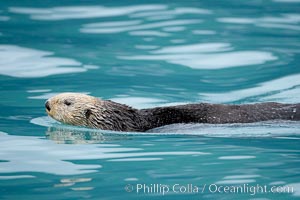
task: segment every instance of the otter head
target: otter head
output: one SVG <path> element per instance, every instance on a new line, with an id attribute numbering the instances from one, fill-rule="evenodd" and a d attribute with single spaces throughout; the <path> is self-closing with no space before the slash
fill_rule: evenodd
<path id="1" fill-rule="evenodd" d="M 66 124 L 81 126 L 89 126 L 87 118 L 88 119 L 91 114 L 93 109 L 97 106 L 101 105 L 101 100 L 95 97 L 83 94 L 77 93 L 61 93 L 47 100 L 45 104 L 47 114 L 56 120 L 62 122 Z"/>

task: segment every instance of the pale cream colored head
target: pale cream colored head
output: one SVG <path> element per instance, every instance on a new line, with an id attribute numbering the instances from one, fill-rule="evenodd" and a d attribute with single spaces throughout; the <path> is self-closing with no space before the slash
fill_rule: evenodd
<path id="1" fill-rule="evenodd" d="M 47 114 L 56 120 L 67 124 L 83 126 L 87 126 L 87 122 L 86 117 L 91 108 L 95 108 L 95 106 L 99 105 L 101 101 L 97 98 L 87 95 L 79 93 L 62 93 L 48 99 L 45 104 Z"/>

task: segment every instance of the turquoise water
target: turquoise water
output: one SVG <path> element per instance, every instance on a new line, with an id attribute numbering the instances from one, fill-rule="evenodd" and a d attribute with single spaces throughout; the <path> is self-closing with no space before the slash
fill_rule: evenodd
<path id="1" fill-rule="evenodd" d="M 198 1 L 85 1 L 74 0 L 65 2 L 43 1 L 0 1 L 0 8 L 0 167 L 0 199 L 212 199 L 298 199 L 300 195 L 300 122 L 287 122 L 281 121 L 246 124 L 214 125 L 202 124 L 172 125 L 155 129 L 145 133 L 121 133 L 86 129 L 62 125 L 46 116 L 44 105 L 46 99 L 60 92 L 80 92 L 141 108 L 196 102 L 225 103 L 248 103 L 272 101 L 290 103 L 300 103 L 300 0 Z M 244 186 L 244 191 L 232 191 L 239 186 Z M 258 187 L 266 187 L 268 191 L 261 191 Z M 226 192 L 225 186 L 232 190 Z"/>

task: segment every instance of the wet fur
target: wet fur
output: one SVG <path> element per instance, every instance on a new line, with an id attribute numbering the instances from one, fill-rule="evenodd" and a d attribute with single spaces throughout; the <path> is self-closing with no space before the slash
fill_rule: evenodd
<path id="1" fill-rule="evenodd" d="M 50 116 L 57 120 L 67 124 L 103 129 L 103 130 L 126 131 L 143 131 L 165 125 L 177 123 L 210 123 L 214 124 L 233 123 L 247 123 L 270 120 L 300 120 L 300 104 L 283 104 L 271 102 L 254 104 L 236 105 L 209 104 L 205 103 L 180 105 L 176 106 L 163 107 L 159 107 L 148 109 L 142 109 L 140 110 L 132 108 L 126 105 L 117 103 L 112 101 L 102 100 L 91 96 L 74 93 L 63 93 L 48 100 L 52 108 L 50 112 L 47 111 Z M 66 99 L 73 103 L 68 106 L 63 105 Z"/>

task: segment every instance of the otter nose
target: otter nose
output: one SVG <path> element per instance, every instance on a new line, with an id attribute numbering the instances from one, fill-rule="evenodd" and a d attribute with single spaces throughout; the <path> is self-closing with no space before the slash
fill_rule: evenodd
<path id="1" fill-rule="evenodd" d="M 52 110 L 51 109 L 50 106 L 49 101 L 46 101 L 45 106 L 48 111 Z"/>

